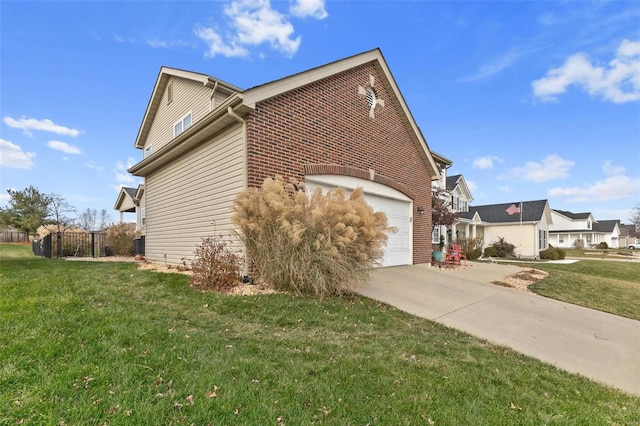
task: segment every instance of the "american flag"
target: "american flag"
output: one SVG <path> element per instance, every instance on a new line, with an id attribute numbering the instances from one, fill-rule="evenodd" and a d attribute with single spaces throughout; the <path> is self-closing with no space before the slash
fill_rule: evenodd
<path id="1" fill-rule="evenodd" d="M 520 208 L 514 204 L 511 204 L 506 210 L 506 212 L 510 215 L 512 215 L 517 214 L 521 212 Z"/>

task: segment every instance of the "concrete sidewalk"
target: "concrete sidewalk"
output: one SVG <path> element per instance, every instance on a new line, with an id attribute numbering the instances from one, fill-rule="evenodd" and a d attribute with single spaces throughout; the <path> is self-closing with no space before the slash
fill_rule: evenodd
<path id="1" fill-rule="evenodd" d="M 476 263 L 470 262 L 470 266 L 443 270 L 420 265 L 380 268 L 375 271 L 370 282 L 358 291 L 363 295 L 394 306 L 406 312 L 438 322 L 499 344 L 504 345 L 573 373 L 577 373 L 628 392 L 640 395 L 640 322 L 590 309 L 507 288 L 489 284 L 521 270 L 519 266 Z"/>

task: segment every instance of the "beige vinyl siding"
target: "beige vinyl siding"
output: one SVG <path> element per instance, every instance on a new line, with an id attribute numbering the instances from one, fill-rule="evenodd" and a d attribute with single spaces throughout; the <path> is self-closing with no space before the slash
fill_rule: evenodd
<path id="1" fill-rule="evenodd" d="M 213 89 L 206 87 L 200 82 L 175 77 L 171 77 L 168 85 L 173 85 L 173 99 L 169 104 L 167 101 L 167 91 L 166 89 L 148 134 L 144 149 L 152 147 L 151 151 L 152 155 L 160 150 L 160 148 L 168 143 L 174 138 L 173 131 L 173 125 L 191 111 L 192 115 L 192 125 L 193 125 L 212 110 L 211 103 L 211 97 L 213 93 Z M 215 102 L 222 102 L 217 98 L 221 95 L 217 94 Z"/>
<path id="2" fill-rule="evenodd" d="M 128 210 L 133 209 L 136 207 L 131 197 L 127 195 L 125 195 L 119 209 L 120 211 L 124 211 Z"/>
<path id="3" fill-rule="evenodd" d="M 514 245 L 516 255 L 525 256 L 537 256 L 538 254 L 536 249 L 538 236 L 538 227 L 530 223 L 523 223 L 521 227 L 519 223 L 515 224 L 499 225 L 492 224 L 485 229 L 484 236 L 484 241 L 485 245 L 489 245 L 494 242 L 501 236 L 505 241 Z"/>
<path id="4" fill-rule="evenodd" d="M 146 256 L 149 261 L 179 264 L 183 258 L 192 259 L 195 249 L 203 237 L 211 235 L 229 235 L 232 228 L 231 219 L 231 212 L 232 203 L 238 193 L 246 188 L 246 164 L 242 126 L 234 125 L 212 139 L 198 146 L 190 152 L 174 161 L 160 170 L 147 176 L 145 184 L 146 204 Z M 238 242 L 234 241 L 235 247 L 241 247 Z"/>

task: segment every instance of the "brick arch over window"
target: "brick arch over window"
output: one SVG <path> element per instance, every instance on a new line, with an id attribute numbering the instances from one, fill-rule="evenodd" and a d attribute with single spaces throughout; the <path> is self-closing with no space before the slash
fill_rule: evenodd
<path id="1" fill-rule="evenodd" d="M 372 170 L 365 170 L 350 166 L 331 164 L 305 164 L 304 169 L 305 175 L 316 175 L 325 174 L 346 176 L 370 180 L 379 183 L 397 190 L 413 200 L 417 199 L 415 193 L 405 186 L 391 178 L 379 174 Z"/>

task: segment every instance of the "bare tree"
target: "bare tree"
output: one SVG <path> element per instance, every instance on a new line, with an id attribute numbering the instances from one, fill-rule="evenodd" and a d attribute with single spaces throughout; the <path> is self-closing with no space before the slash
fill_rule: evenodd
<path id="1" fill-rule="evenodd" d="M 97 210 L 88 208 L 83 212 L 78 215 L 78 226 L 84 230 L 91 231 L 95 230 L 96 224 Z"/>
<path id="2" fill-rule="evenodd" d="M 78 215 L 78 226 L 83 229 L 87 231 L 93 231 L 102 230 L 108 227 L 111 220 L 107 210 L 103 208 L 99 213 L 97 209 L 86 208 L 86 210 Z"/>
<path id="3" fill-rule="evenodd" d="M 640 203 L 639 201 L 633 209 L 632 223 L 635 225 L 636 232 L 640 232 Z"/>
<path id="4" fill-rule="evenodd" d="M 48 230 L 52 232 L 61 232 L 69 228 L 74 224 L 74 220 L 66 215 L 70 213 L 75 213 L 75 208 L 68 203 L 66 201 L 63 197 L 57 194 L 49 194 L 49 206 L 50 210 L 51 224 L 45 225 Z"/>
<path id="5" fill-rule="evenodd" d="M 103 208 L 100 213 L 100 216 L 99 225 L 98 229 L 102 230 L 107 228 L 111 222 L 111 218 L 109 214 L 108 213 L 107 209 Z"/>

